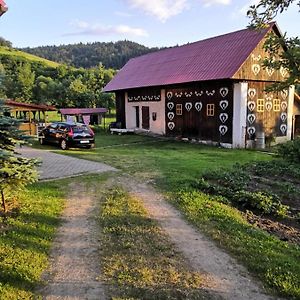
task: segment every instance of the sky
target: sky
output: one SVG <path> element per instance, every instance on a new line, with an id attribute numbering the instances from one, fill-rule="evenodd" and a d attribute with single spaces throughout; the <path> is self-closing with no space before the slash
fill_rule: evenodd
<path id="1" fill-rule="evenodd" d="M 238 30 L 243 29 L 250 23 L 246 15 L 247 8 L 259 0 L 86 0 L 5 0 L 10 10 L 0 18 L 0 36 L 12 42 L 14 47 L 30 47 L 79 43 L 98 42 L 106 42 L 122 40 L 131 40 L 149 47 L 158 47 L 180 45 Z M 298 6 L 294 5 L 285 12 L 279 15 L 276 20 L 282 32 L 287 32 L 288 36 L 300 36 L 300 15 Z"/>

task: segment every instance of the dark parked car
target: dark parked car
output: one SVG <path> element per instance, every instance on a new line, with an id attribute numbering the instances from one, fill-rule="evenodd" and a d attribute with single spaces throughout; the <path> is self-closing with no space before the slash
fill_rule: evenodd
<path id="1" fill-rule="evenodd" d="M 64 150 L 70 147 L 81 147 L 90 148 L 94 146 L 95 140 L 94 133 L 90 127 L 84 124 L 80 123 L 56 122 L 51 124 L 42 130 L 39 135 L 39 140 L 41 145 L 46 143 L 57 144 Z"/>

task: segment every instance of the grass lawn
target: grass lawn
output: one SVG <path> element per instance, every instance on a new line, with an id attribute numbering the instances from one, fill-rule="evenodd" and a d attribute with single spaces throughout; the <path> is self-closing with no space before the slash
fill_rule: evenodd
<path id="1" fill-rule="evenodd" d="M 244 163 L 252 161 L 267 160 L 272 159 L 272 156 L 261 152 L 240 150 L 223 149 L 174 141 L 164 140 L 145 136 L 135 135 L 112 135 L 102 132 L 96 134 L 96 148 L 91 150 L 76 149 L 60 152 L 61 153 L 96 161 L 105 162 L 127 173 L 134 175 L 139 178 L 153 181 L 166 191 L 170 191 L 184 185 L 189 181 L 199 177 L 204 172 L 209 170 L 230 167 L 237 163 Z M 52 150 L 57 150 L 57 148 L 49 146 Z"/>
<path id="2" fill-rule="evenodd" d="M 52 182 L 50 183 L 37 183 L 30 186 L 28 190 L 20 194 L 18 200 L 20 206 L 19 211 L 16 211 L 14 216 L 10 217 L 7 221 L 0 220 L 0 299 L 33 299 L 34 290 L 41 280 L 40 277 L 42 273 L 48 266 L 48 256 L 51 243 L 57 228 L 60 224 L 59 217 L 64 204 L 64 196 L 61 189 L 61 183 Z"/>

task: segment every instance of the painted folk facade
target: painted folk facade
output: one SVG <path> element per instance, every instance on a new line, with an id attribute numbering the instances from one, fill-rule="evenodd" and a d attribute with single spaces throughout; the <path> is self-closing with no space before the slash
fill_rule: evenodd
<path id="1" fill-rule="evenodd" d="M 281 142 L 291 138 L 293 99 L 293 88 L 277 93 L 266 93 L 265 89 L 270 83 L 258 81 L 240 82 L 225 81 L 199 83 L 187 86 L 167 87 L 151 89 L 137 89 L 119 94 L 119 104 L 126 104 L 118 109 L 118 120 L 122 122 L 123 127 L 139 129 L 157 134 L 172 136 L 192 137 L 202 141 L 208 141 L 230 145 L 234 147 L 243 147 L 250 143 L 246 141 L 255 140 L 258 134 L 264 133 L 265 136 Z"/>

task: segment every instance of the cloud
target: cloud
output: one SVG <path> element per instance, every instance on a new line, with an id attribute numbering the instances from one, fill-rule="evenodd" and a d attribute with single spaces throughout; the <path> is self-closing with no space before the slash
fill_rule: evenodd
<path id="1" fill-rule="evenodd" d="M 162 22 L 165 22 L 170 18 L 179 14 L 183 11 L 188 8 L 188 0 L 122 0 L 127 2 L 132 8 L 137 8 L 143 11 L 147 14 L 155 17 Z"/>
<path id="2" fill-rule="evenodd" d="M 231 0 L 202 0 L 202 3 L 203 1 L 205 7 L 209 7 L 215 5 L 229 5 L 231 4 Z"/>
<path id="3" fill-rule="evenodd" d="M 148 36 L 148 34 L 144 29 L 140 28 L 136 28 L 125 25 L 107 26 L 99 24 L 89 24 L 88 22 L 76 20 L 77 21 L 70 22 L 72 26 L 78 29 L 77 31 L 69 33 L 64 34 L 64 36 L 85 35 L 113 35 L 111 34 L 123 35 L 128 36 L 126 35 L 137 36 Z"/>

